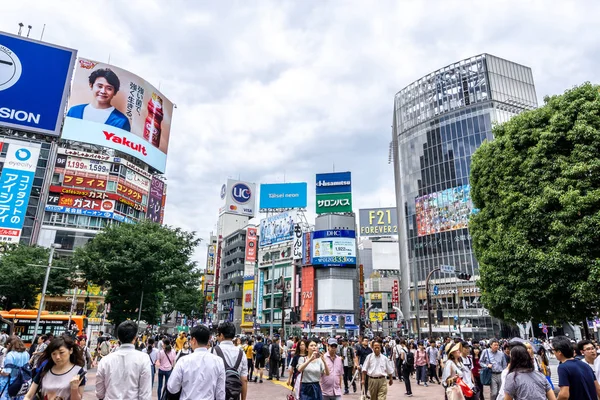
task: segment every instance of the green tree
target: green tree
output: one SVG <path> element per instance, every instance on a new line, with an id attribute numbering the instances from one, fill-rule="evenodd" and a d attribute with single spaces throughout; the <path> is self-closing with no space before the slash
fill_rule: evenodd
<path id="1" fill-rule="evenodd" d="M 48 265 L 49 257 L 49 249 L 37 246 L 17 245 L 6 246 L 6 251 L 0 258 L 0 268 L 2 279 L 0 283 L 0 303 L 3 308 L 8 310 L 12 308 L 23 308 L 30 309 L 34 307 L 37 301 L 37 296 L 41 293 L 45 276 L 46 270 L 43 266 Z M 47 294 L 54 295 L 62 295 L 70 286 L 70 279 L 73 275 L 72 271 L 60 269 L 51 269 L 47 289 Z M 53 266 L 65 268 L 72 268 L 67 260 L 54 256 Z"/>
<path id="2" fill-rule="evenodd" d="M 127 319 L 137 320 L 140 301 L 143 297 L 141 319 L 152 324 L 157 323 L 160 317 L 163 303 L 173 298 L 181 287 L 192 285 L 198 286 L 199 276 L 191 259 L 194 249 L 200 243 L 193 233 L 146 221 L 136 224 L 123 224 L 110 226 L 75 252 L 74 261 L 84 273 L 88 280 L 108 288 L 105 303 L 110 304 L 108 318 L 116 325 Z"/>
<path id="3" fill-rule="evenodd" d="M 188 317 L 198 317 L 204 314 L 203 306 L 204 304 L 204 295 L 197 285 L 189 284 L 173 292 L 171 298 L 165 303 L 164 314 L 169 314 L 174 311 L 177 311 Z"/>
<path id="4" fill-rule="evenodd" d="M 600 87 L 587 83 L 567 91 L 562 95 L 546 97 L 544 106 L 519 115 L 493 129 L 495 140 L 483 144 L 473 155 L 471 171 L 472 198 L 479 212 L 471 217 L 469 226 L 475 253 L 480 264 L 480 278 L 478 284 L 482 291 L 481 301 L 495 317 L 514 322 L 534 321 L 553 322 L 565 321 L 578 322 L 598 311 L 600 292 Z"/>

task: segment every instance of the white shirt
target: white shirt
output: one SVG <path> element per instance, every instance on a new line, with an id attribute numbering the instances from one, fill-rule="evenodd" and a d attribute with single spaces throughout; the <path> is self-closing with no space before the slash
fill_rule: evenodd
<path id="1" fill-rule="evenodd" d="M 600 381 L 600 356 L 597 356 L 595 360 L 593 369 L 597 380 Z"/>
<path id="2" fill-rule="evenodd" d="M 234 367 L 240 352 L 242 352 L 242 356 L 240 364 L 238 368 L 238 372 L 241 377 L 248 377 L 248 365 L 247 360 L 245 355 L 241 349 L 233 345 L 233 342 L 229 340 L 223 340 L 219 345 L 226 359 L 229 366 L 233 368 Z M 211 349 L 211 353 L 218 356 L 214 348 Z"/>
<path id="3" fill-rule="evenodd" d="M 94 108 L 90 103 L 84 107 L 83 115 L 83 119 L 86 120 L 97 122 L 104 124 L 107 120 L 110 115 L 115 109 L 114 107 L 110 107 L 106 109 L 98 109 Z"/>
<path id="4" fill-rule="evenodd" d="M 348 367 L 348 347 L 342 347 L 343 365 L 344 367 Z"/>
<path id="5" fill-rule="evenodd" d="M 387 357 L 381 354 L 377 357 L 374 353 L 370 353 L 366 358 L 363 365 L 362 370 L 366 372 L 368 376 L 375 377 L 390 376 L 393 374 L 394 370 L 390 362 Z"/>
<path id="6" fill-rule="evenodd" d="M 180 400 L 225 400 L 225 370 L 223 360 L 219 357 L 211 353 L 205 348 L 198 348 L 191 354 L 182 358 L 176 363 L 168 380 L 167 387 L 170 393 L 176 393 L 181 390 L 181 395 Z"/>
<path id="7" fill-rule="evenodd" d="M 116 351 L 102 358 L 98 365 L 96 377 L 96 394 L 97 398 L 107 400 L 151 400 L 152 396 L 152 389 L 150 361 L 147 353 L 142 352 L 135 350 L 134 344 L 122 344 Z"/>

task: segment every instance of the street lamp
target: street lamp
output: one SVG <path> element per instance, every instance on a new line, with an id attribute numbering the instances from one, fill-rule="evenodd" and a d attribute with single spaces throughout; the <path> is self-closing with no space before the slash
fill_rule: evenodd
<path id="1" fill-rule="evenodd" d="M 41 317 L 41 313 L 43 309 L 49 276 L 52 265 L 55 249 L 59 249 L 62 247 L 60 244 L 52 243 L 50 247 L 50 252 L 48 261 L 48 265 L 46 267 L 46 272 L 44 281 L 37 315 L 33 335 L 32 342 L 38 333 L 39 324 Z"/>

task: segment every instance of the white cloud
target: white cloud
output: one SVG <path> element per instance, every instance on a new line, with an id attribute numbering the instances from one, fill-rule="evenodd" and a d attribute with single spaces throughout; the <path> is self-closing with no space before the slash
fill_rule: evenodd
<path id="1" fill-rule="evenodd" d="M 485 52 L 533 67 L 539 100 L 545 95 L 558 93 L 580 82 L 599 80 L 600 29 L 596 21 L 600 5 L 593 1 L 570 2 L 472 1 L 312 1 L 200 2 L 182 1 L 161 2 L 149 0 L 95 2 L 64 1 L 25 0 L 4 4 L 0 19 L 0 29 L 15 33 L 18 21 L 34 25 L 32 37 L 39 38 L 43 24 L 47 24 L 44 40 L 78 49 L 81 56 L 114 63 L 151 81 L 176 103 L 167 169 L 168 183 L 167 223 L 198 231 L 205 239 L 214 228 L 219 204 L 219 188 L 228 176 L 258 182 L 305 181 L 312 185 L 315 173 L 332 170 L 352 170 L 355 208 L 395 204 L 392 167 L 387 164 L 394 93 L 429 72 L 466 57 Z"/>

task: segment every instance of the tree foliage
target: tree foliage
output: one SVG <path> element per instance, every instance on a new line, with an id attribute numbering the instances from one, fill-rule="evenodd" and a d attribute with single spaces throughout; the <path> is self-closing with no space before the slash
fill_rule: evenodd
<path id="1" fill-rule="evenodd" d="M 34 307 L 37 301 L 37 296 L 41 293 L 46 272 L 44 266 L 48 265 L 50 250 L 39 246 L 13 245 L 7 247 L 6 251 L 0 258 L 0 268 L 2 279 L 0 283 L 0 303 L 3 308 L 8 310 L 14 308 L 25 308 L 30 309 Z M 60 269 L 51 269 L 47 289 L 47 294 L 54 295 L 62 295 L 70 286 L 70 279 L 73 275 L 72 271 Z M 70 268 L 68 260 L 61 259 L 55 256 L 53 266 L 65 268 Z"/>
<path id="2" fill-rule="evenodd" d="M 600 87 L 587 83 L 567 91 L 563 95 L 546 97 L 544 107 L 524 113 L 493 129 L 495 140 L 483 144 L 473 155 L 471 174 L 472 198 L 479 212 L 471 217 L 470 226 L 474 250 L 480 264 L 480 279 L 478 284 L 482 291 L 482 302 L 494 316 L 510 321 L 521 322 L 530 320 L 548 322 L 566 321 L 579 322 L 598 310 L 600 293 Z"/>
<path id="3" fill-rule="evenodd" d="M 116 325 L 127 319 L 137 319 L 140 302 L 143 293 L 143 298 L 141 319 L 152 324 L 159 322 L 163 304 L 178 295 L 181 289 L 191 286 L 198 286 L 199 275 L 195 270 L 195 262 L 190 261 L 192 254 L 199 241 L 193 233 L 146 221 L 136 224 L 123 224 L 110 226 L 75 252 L 74 261 L 84 272 L 88 280 L 108 288 L 105 303 L 110 304 L 108 318 Z"/>

